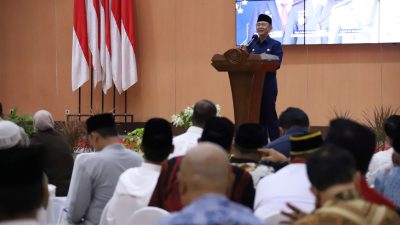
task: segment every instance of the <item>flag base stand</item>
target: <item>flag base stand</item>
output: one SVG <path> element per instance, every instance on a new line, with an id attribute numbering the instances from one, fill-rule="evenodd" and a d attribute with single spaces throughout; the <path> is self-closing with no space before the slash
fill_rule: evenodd
<path id="1" fill-rule="evenodd" d="M 123 113 L 125 114 L 113 114 L 116 119 L 116 124 L 121 125 L 123 126 L 118 126 L 118 128 L 119 134 L 123 134 L 124 135 L 128 133 L 128 124 L 133 124 L 134 122 L 134 116 L 133 114 L 129 114 Z M 66 121 L 67 123 L 73 120 L 73 118 L 75 118 L 79 121 L 81 121 L 81 118 L 88 118 L 94 115 L 95 114 L 79 114 L 81 113 L 75 114 L 67 113 L 65 115 L 66 117 Z M 123 122 L 118 122 L 121 121 L 116 118 L 118 118 L 123 118 Z"/>

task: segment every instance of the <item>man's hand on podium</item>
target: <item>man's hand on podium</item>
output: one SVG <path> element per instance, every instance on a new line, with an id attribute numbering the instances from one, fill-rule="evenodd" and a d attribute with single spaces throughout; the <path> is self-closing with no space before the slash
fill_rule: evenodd
<path id="1" fill-rule="evenodd" d="M 245 45 L 240 45 L 238 48 L 247 52 L 247 46 Z"/>

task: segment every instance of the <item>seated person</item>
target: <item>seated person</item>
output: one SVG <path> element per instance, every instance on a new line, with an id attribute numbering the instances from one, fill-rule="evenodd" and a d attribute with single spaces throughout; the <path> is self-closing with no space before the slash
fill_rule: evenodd
<path id="1" fill-rule="evenodd" d="M 400 219 L 396 212 L 387 207 L 371 203 L 361 198 L 355 186 L 359 184 L 360 174 L 357 170 L 355 162 L 351 154 L 347 151 L 331 145 L 326 146 L 312 154 L 307 159 L 307 173 L 312 185 L 312 191 L 317 200 L 317 209 L 312 213 L 299 220 L 295 225 L 315 225 L 319 224 L 330 225 L 344 224 L 353 225 L 364 225 L 368 224 L 379 225 L 399 224 Z"/>
<path id="2" fill-rule="evenodd" d="M 159 176 L 161 169 L 161 165 L 167 158 L 169 154 L 173 151 L 171 124 L 164 119 L 154 118 L 147 121 L 144 128 L 144 133 L 141 145 L 141 149 L 144 151 L 144 161 L 140 167 L 131 168 L 122 173 L 119 179 L 114 193 L 103 212 L 100 223 L 100 225 L 124 225 L 128 224 L 130 216 L 137 210 L 148 205 L 151 196 Z"/>
<path id="3" fill-rule="evenodd" d="M 278 120 L 281 131 L 283 135 L 275 140 L 267 144 L 266 148 L 274 149 L 282 154 L 288 158 L 290 158 L 291 145 L 289 138 L 294 135 L 300 135 L 305 134 L 309 132 L 309 119 L 306 113 L 302 110 L 298 108 L 293 107 L 289 107 L 281 113 Z M 268 162 L 262 162 L 268 165 L 273 167 L 277 171 L 288 164 L 282 163 L 276 163 L 266 161 Z"/>
<path id="4" fill-rule="evenodd" d="M 179 182 L 179 190 L 182 204 L 185 206 L 181 211 L 173 214 L 162 221 L 159 225 L 179 225 L 183 224 L 188 225 L 220 225 L 224 224 L 247 225 L 260 225 L 265 224 L 255 217 L 250 209 L 239 204 L 233 202 L 227 198 L 231 189 L 233 175 L 229 167 L 228 158 L 225 151 L 219 146 L 205 142 L 200 144 L 187 153 L 183 159 L 181 165 L 181 171 L 178 176 Z"/>
<path id="5" fill-rule="evenodd" d="M 381 173 L 392 168 L 393 166 L 392 156 L 394 152 L 393 147 L 392 147 L 387 150 L 381 151 L 374 154 L 370 162 L 366 176 L 368 183 L 373 186 L 375 182 L 376 177 Z M 384 130 L 387 137 L 388 143 L 389 141 L 390 146 L 393 146 L 393 142 L 396 137 L 396 134 L 400 128 L 400 115 L 392 115 L 385 121 L 384 126 Z"/>
<path id="6" fill-rule="evenodd" d="M 294 136 L 290 137 L 291 145 L 291 157 L 289 165 L 286 166 L 274 174 L 264 177 L 259 183 L 256 190 L 256 194 L 254 208 L 256 216 L 265 221 L 267 215 L 271 213 L 277 213 L 288 209 L 287 203 L 290 203 L 306 212 L 311 212 L 315 207 L 315 198 L 310 189 L 311 185 L 306 172 L 305 160 L 308 155 L 319 148 L 323 143 L 322 137 L 320 132 L 313 133 L 299 136 Z"/>
<path id="7" fill-rule="evenodd" d="M 231 152 L 233 155 L 230 160 L 231 165 L 239 167 L 249 172 L 252 176 L 255 187 L 260 179 L 267 175 L 271 174 L 274 172 L 273 168 L 260 164 L 259 163 L 261 159 L 261 152 L 258 151 L 258 149 L 263 147 L 266 143 L 266 136 L 265 132 L 262 127 L 258 124 L 254 123 L 245 123 L 240 126 L 236 133 L 233 146 Z"/>
<path id="8" fill-rule="evenodd" d="M 113 114 L 106 113 L 92 116 L 86 122 L 89 143 L 92 145 L 96 152 L 92 154 L 79 156 L 76 158 L 67 200 L 68 208 L 68 213 L 67 218 L 70 223 L 77 224 L 81 223 L 85 225 L 90 225 L 99 224 L 102 212 L 107 203 L 112 196 L 120 175 L 127 169 L 140 166 L 142 163 L 142 157 L 138 154 L 120 144 Z"/>
<path id="9" fill-rule="evenodd" d="M 29 143 L 29 139 L 24 130 L 16 124 L 13 122 L 5 120 L 0 120 L 0 150 L 3 149 L 7 149 L 15 146 L 24 147 L 28 147 Z"/>
<path id="10" fill-rule="evenodd" d="M 48 177 L 49 183 L 56 186 L 56 196 L 67 196 L 73 169 L 73 164 L 72 149 L 63 136 L 58 133 L 54 128 L 54 121 L 51 114 L 47 111 L 41 110 L 34 114 L 33 119 L 34 128 L 36 132 L 32 135 L 30 143 L 32 145 L 39 145 L 44 159 L 44 171 Z"/>
<path id="11" fill-rule="evenodd" d="M 217 115 L 217 109 L 214 103 L 208 100 L 201 100 L 194 105 L 192 119 L 191 117 L 192 125 L 187 130 L 186 132 L 173 138 L 173 143 L 175 147 L 173 152 L 169 157 L 169 159 L 172 158 L 185 155 L 188 150 L 196 146 L 199 138 L 200 138 L 207 120 Z"/>
<path id="12" fill-rule="evenodd" d="M 373 203 L 384 205 L 396 209 L 396 205 L 376 190 L 376 189 L 369 187 L 365 175 L 367 172 L 370 161 L 375 151 L 376 143 L 376 135 L 371 129 L 352 120 L 339 118 L 331 121 L 329 129 L 325 140 L 327 144 L 332 144 L 342 148 L 350 152 L 353 156 L 355 160 L 357 169 L 362 176 L 358 185 L 360 194 L 364 199 Z"/>
<path id="13" fill-rule="evenodd" d="M 35 149 L 28 147 L 15 146 L 10 148 L 4 148 L 0 150 L 0 224 L 9 225 L 40 225 L 37 221 L 38 212 L 42 207 L 46 207 L 48 199 L 48 190 L 46 178 L 43 172 L 43 165 L 40 154 Z"/>
<path id="14" fill-rule="evenodd" d="M 386 171 L 380 173 L 375 181 L 375 188 L 377 190 L 396 204 L 397 208 L 400 208 L 400 192 L 399 194 L 400 186 L 400 181 L 399 183 L 400 175 L 400 126 L 392 133 L 394 134 L 392 144 L 394 150 L 392 154 L 393 168 Z"/>
<path id="15" fill-rule="evenodd" d="M 177 176 L 180 170 L 180 165 L 181 161 L 184 157 L 176 157 L 169 160 L 163 164 L 158 181 L 150 201 L 149 206 L 159 207 L 171 212 L 181 210 L 183 207 L 180 200 L 179 189 L 179 184 Z M 217 144 L 225 149 L 227 155 L 231 148 L 234 131 L 234 126 L 232 122 L 226 118 L 220 117 L 215 117 L 208 120 L 205 127 L 199 142 L 211 142 Z M 252 207 L 254 200 L 254 187 L 251 175 L 243 169 L 237 167 L 231 166 L 232 171 L 234 174 L 234 178 L 232 190 L 229 196 L 232 201 L 239 203 L 252 209 Z"/>

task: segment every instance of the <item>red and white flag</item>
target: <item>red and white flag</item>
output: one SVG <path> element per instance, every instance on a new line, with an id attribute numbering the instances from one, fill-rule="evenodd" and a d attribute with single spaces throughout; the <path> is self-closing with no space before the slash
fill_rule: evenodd
<path id="1" fill-rule="evenodd" d="M 121 71 L 122 83 L 122 90 L 125 91 L 131 86 L 137 82 L 137 70 L 135 52 L 135 39 L 134 12 L 133 14 L 134 8 L 134 0 L 122 0 L 121 5 L 121 16 L 122 20 L 121 33 L 121 51 L 122 67 Z"/>
<path id="2" fill-rule="evenodd" d="M 89 65 L 93 65 L 93 80 L 94 88 L 99 81 L 103 81 L 103 92 L 106 93 L 114 84 L 119 93 L 121 93 L 137 82 L 137 72 L 135 52 L 134 7 L 134 0 L 74 0 L 74 24 L 73 43 L 72 66 L 72 87 L 74 91 L 83 85 L 89 78 Z M 92 55 L 90 63 L 89 61 L 89 48 Z"/>
<path id="3" fill-rule="evenodd" d="M 76 90 L 89 80 L 89 61 L 88 38 L 86 17 L 86 13 L 85 0 L 74 0 L 74 5 L 73 32 L 72 55 L 72 90 L 74 91 Z"/>
<path id="4" fill-rule="evenodd" d="M 112 82 L 111 59 L 111 49 L 110 26 L 110 4 L 109 0 L 101 0 L 100 15 L 100 61 L 102 69 L 103 75 L 102 73 L 103 83 L 103 92 L 106 93 L 112 86 Z"/>
<path id="5" fill-rule="evenodd" d="M 97 83 L 102 80 L 102 74 L 100 62 L 99 36 L 100 26 L 99 28 L 100 11 L 99 0 L 86 0 L 87 18 L 87 22 L 88 38 L 89 48 L 92 54 L 93 79 L 93 87 L 96 87 Z"/>
<path id="6" fill-rule="evenodd" d="M 122 93 L 122 88 L 121 65 L 122 65 L 121 58 L 121 0 L 112 0 L 111 3 L 110 29 L 111 43 L 111 57 L 112 71 L 114 84 L 119 93 Z"/>

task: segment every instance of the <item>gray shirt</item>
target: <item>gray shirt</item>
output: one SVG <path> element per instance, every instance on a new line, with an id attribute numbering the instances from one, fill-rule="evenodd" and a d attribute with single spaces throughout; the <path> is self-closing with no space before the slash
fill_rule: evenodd
<path id="1" fill-rule="evenodd" d="M 114 144 L 106 147 L 100 152 L 79 155 L 75 161 L 71 182 L 68 195 L 68 221 L 75 224 L 82 223 L 86 225 L 98 225 L 103 209 L 113 194 L 120 175 L 129 168 L 140 166 L 143 160 L 140 155 L 130 150 L 126 149 L 121 144 Z"/>

